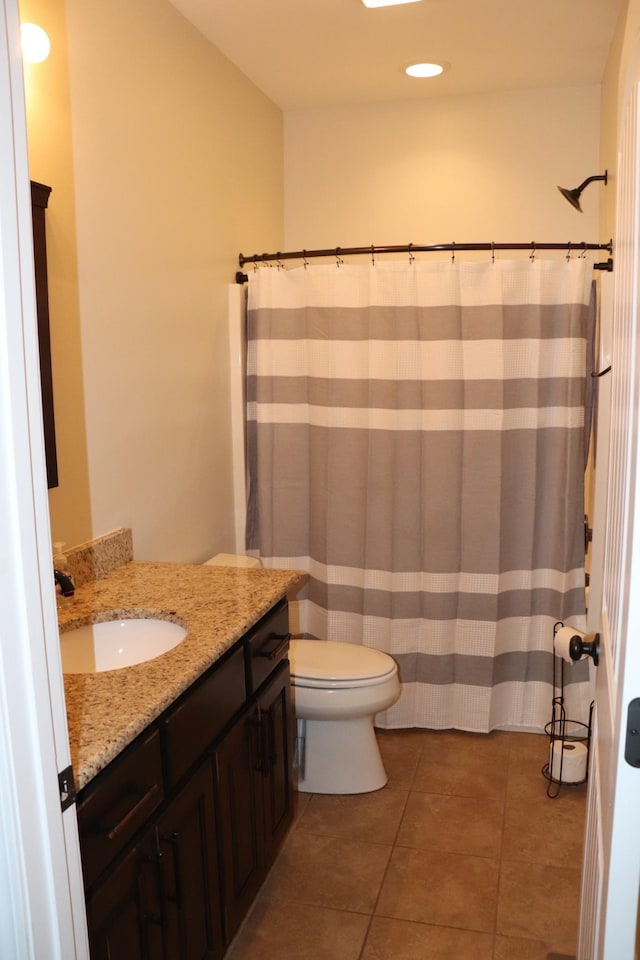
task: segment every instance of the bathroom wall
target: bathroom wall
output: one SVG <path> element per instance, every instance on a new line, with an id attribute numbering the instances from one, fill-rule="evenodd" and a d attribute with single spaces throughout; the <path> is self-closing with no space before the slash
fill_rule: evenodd
<path id="1" fill-rule="evenodd" d="M 38 98 L 31 96 L 28 121 L 32 175 L 54 187 L 47 219 L 49 244 L 63 237 L 62 266 L 51 260 L 54 394 L 59 429 L 61 485 L 50 497 L 53 539 L 77 544 L 122 526 L 133 528 L 136 559 L 196 561 L 233 545 L 233 522 L 226 330 L 227 285 L 234 277 L 239 250 L 283 246 L 282 113 L 165 0 L 21 0 L 21 19 L 37 21 L 52 34 L 52 57 L 40 67 Z M 61 269 L 70 279 L 64 290 L 57 276 Z"/>
<path id="2" fill-rule="evenodd" d="M 20 0 L 21 20 L 45 26 L 51 42 L 51 54 L 43 64 L 25 65 L 25 90 L 29 144 L 30 177 L 53 187 L 46 216 L 48 273 L 59 486 L 50 491 L 49 502 L 53 530 L 59 534 L 54 538 L 76 543 L 86 539 L 91 527 L 91 518 L 83 390 L 73 167 L 65 12 L 62 0 Z"/>
<path id="3" fill-rule="evenodd" d="M 438 97 L 421 102 L 289 111 L 285 114 L 285 244 L 288 249 L 369 244 L 464 241 L 597 240 L 600 190 L 593 186 L 585 193 L 582 216 L 559 195 L 556 185 L 575 186 L 599 168 L 599 86 L 515 91 L 460 97 Z"/>

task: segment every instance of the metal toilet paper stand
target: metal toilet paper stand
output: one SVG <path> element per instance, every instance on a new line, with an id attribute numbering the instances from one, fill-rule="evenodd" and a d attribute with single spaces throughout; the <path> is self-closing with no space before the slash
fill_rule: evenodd
<path id="1" fill-rule="evenodd" d="M 588 724 L 567 718 L 564 700 L 564 659 L 554 654 L 553 663 L 553 680 L 554 696 L 552 702 L 552 718 L 545 726 L 545 732 L 549 739 L 549 753 L 550 761 L 543 766 L 542 773 L 547 781 L 547 796 L 552 799 L 558 798 L 562 786 L 577 786 L 586 782 L 588 778 L 591 747 L 591 737 L 594 702 L 590 703 Z M 575 781 L 563 780 L 563 765 L 565 749 L 572 747 L 578 743 L 586 747 L 586 764 L 584 777 Z M 560 752 L 559 771 L 553 762 L 555 747 L 560 744 Z M 564 625 L 558 621 L 554 626 L 554 635 Z"/>

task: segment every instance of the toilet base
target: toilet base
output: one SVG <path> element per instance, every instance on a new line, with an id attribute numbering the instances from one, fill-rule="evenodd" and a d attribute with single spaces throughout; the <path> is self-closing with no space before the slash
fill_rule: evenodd
<path id="1" fill-rule="evenodd" d="M 296 788 L 299 792 L 330 794 L 355 794 L 375 791 L 385 786 L 387 778 L 374 731 L 372 716 L 341 721 L 309 720 L 297 722 L 305 726 L 304 741 L 304 770 L 299 772 Z"/>

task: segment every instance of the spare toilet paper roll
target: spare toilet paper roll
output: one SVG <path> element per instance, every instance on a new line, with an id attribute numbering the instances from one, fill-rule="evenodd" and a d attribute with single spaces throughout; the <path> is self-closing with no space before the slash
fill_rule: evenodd
<path id="1" fill-rule="evenodd" d="M 570 658 L 569 650 L 571 639 L 576 636 L 583 640 L 586 639 L 587 635 L 572 627 L 564 626 L 559 628 L 554 637 L 554 649 L 556 654 L 569 663 L 575 662 Z M 580 659 L 584 659 L 587 655 L 583 653 Z"/>
<path id="2" fill-rule="evenodd" d="M 566 783 L 580 783 L 586 778 L 588 752 L 587 747 L 584 743 L 576 741 L 553 740 L 550 746 L 550 752 L 549 767 L 552 779 Z"/>

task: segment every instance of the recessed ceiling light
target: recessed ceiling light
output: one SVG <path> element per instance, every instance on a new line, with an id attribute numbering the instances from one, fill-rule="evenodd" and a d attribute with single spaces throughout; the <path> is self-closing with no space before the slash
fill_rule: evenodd
<path id="1" fill-rule="evenodd" d="M 44 29 L 39 26 L 32 23 L 23 23 L 21 26 L 21 41 L 23 57 L 26 62 L 34 64 L 43 62 L 49 56 L 50 50 L 50 43 L 49 38 Z"/>
<path id="2" fill-rule="evenodd" d="M 366 7 L 371 8 L 383 7 L 408 3 L 419 2 L 421 0 L 361 0 Z"/>
<path id="3" fill-rule="evenodd" d="M 443 65 L 434 63 L 424 63 L 415 63 L 405 68 L 405 73 L 411 77 L 420 78 L 430 78 L 435 77 L 443 73 L 445 68 Z"/>

